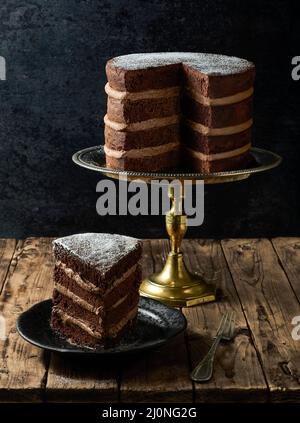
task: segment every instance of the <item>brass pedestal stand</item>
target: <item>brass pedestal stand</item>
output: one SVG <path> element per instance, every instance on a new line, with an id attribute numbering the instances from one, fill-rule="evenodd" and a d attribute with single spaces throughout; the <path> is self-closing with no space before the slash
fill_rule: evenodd
<path id="1" fill-rule="evenodd" d="M 141 295 L 157 299 L 169 305 L 178 307 L 195 305 L 204 302 L 215 301 L 215 286 L 206 283 L 201 276 L 190 272 L 186 267 L 184 261 L 183 254 L 180 249 L 181 243 L 187 229 L 187 217 L 183 214 L 177 214 L 175 210 L 175 204 L 179 200 L 175 198 L 174 186 L 169 186 L 169 196 L 172 201 L 172 208 L 166 215 L 166 227 L 171 243 L 171 250 L 168 256 L 164 267 L 160 273 L 153 274 L 144 280 L 141 285 L 140 290 Z"/>
<path id="2" fill-rule="evenodd" d="M 192 273 L 186 268 L 180 246 L 187 229 L 187 219 L 185 215 L 175 212 L 175 208 L 176 198 L 171 186 L 169 191 L 169 195 L 173 204 L 171 209 L 166 216 L 166 221 L 167 231 L 170 237 L 171 243 L 171 251 L 161 272 L 150 276 L 143 281 L 140 290 L 141 295 L 156 299 L 173 306 L 192 306 L 197 304 L 215 300 L 215 287 L 207 283 L 199 275 Z M 248 178 L 250 175 L 271 169 L 279 165 L 281 161 L 281 157 L 276 154 L 266 150 L 255 148 L 251 149 L 254 165 L 250 168 L 224 172 L 217 172 L 209 174 L 179 172 L 175 173 L 164 172 L 160 173 L 125 171 L 107 168 L 105 162 L 105 155 L 102 147 L 97 146 L 82 150 L 74 154 L 72 158 L 77 165 L 99 172 L 108 177 L 115 179 L 125 179 L 129 181 L 137 179 L 147 182 L 165 179 L 169 181 L 176 180 L 182 181 L 187 180 L 193 182 L 197 180 L 204 180 L 205 183 L 211 184 L 238 181 Z"/>

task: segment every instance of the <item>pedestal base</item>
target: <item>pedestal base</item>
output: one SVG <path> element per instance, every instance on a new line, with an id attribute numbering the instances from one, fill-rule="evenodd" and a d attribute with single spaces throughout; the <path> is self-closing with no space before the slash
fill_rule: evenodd
<path id="1" fill-rule="evenodd" d="M 215 287 L 212 285 L 205 282 L 201 276 L 190 272 L 185 265 L 182 253 L 169 253 L 166 263 L 162 271 L 159 273 L 154 274 L 144 280 L 143 281 L 140 288 L 140 294 L 160 301 L 168 305 L 176 307 L 187 307 L 216 300 Z"/>

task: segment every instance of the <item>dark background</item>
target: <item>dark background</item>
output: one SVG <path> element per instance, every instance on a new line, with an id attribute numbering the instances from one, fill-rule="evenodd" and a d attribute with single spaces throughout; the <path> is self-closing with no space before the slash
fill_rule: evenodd
<path id="1" fill-rule="evenodd" d="M 240 56 L 254 61 L 257 67 L 257 76 L 255 90 L 255 128 L 254 145 L 272 150 L 283 156 L 284 162 L 278 169 L 252 177 L 246 181 L 206 188 L 205 223 L 201 227 L 190 229 L 189 236 L 226 237 L 300 235 L 299 202 L 298 196 L 299 150 L 300 81 L 293 81 L 291 77 L 291 57 L 300 55 L 299 16 L 295 2 L 276 0 L 262 1 L 184 0 L 50 0 L 0 0 L 0 55 L 5 57 L 7 62 L 7 81 L 0 81 L 0 222 L 0 236 L 21 237 L 32 235 L 59 235 L 83 231 L 99 231 L 116 232 L 144 237 L 161 236 L 165 234 L 162 217 L 99 217 L 95 210 L 97 196 L 95 188 L 100 175 L 75 166 L 71 161 L 71 155 L 77 150 L 103 142 L 103 117 L 105 113 L 105 63 L 112 56 L 136 52 L 167 51 L 202 51 Z"/>

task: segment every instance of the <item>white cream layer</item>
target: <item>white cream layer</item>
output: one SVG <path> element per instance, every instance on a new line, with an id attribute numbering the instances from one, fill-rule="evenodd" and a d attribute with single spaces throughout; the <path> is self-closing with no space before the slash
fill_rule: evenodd
<path id="1" fill-rule="evenodd" d="M 186 149 L 192 156 L 204 161 L 213 161 L 218 160 L 225 159 L 237 156 L 244 153 L 250 149 L 251 148 L 251 144 L 250 143 L 246 145 L 237 149 L 232 150 L 220 153 L 213 154 L 209 155 L 203 154 L 203 153 L 186 147 Z"/>
<path id="2" fill-rule="evenodd" d="M 115 150 L 111 149 L 104 145 L 104 149 L 105 153 L 108 157 L 112 157 L 117 159 L 126 158 L 138 158 L 151 157 L 163 154 L 177 149 L 181 146 L 178 142 L 174 142 L 153 147 L 147 147 L 138 149 L 134 149 L 123 151 L 125 150 Z"/>
<path id="3" fill-rule="evenodd" d="M 100 287 L 96 287 L 95 285 L 90 282 L 83 279 L 80 274 L 76 272 L 72 269 L 66 266 L 66 264 L 60 261 L 56 261 L 56 266 L 62 269 L 66 275 L 76 282 L 81 288 L 89 292 L 95 293 L 99 293 L 103 291 Z M 109 285 L 109 286 L 105 292 L 105 295 L 113 289 L 120 284 L 132 274 L 134 273 L 138 265 L 136 264 L 129 269 L 119 278 L 113 281 Z"/>
<path id="4" fill-rule="evenodd" d="M 149 90 L 137 92 L 120 91 L 113 89 L 108 82 L 105 86 L 105 91 L 108 96 L 117 100 L 123 101 L 125 100 L 136 101 L 146 99 L 161 98 L 165 98 L 177 96 L 180 94 L 180 87 L 174 87 L 163 89 Z M 207 106 L 214 106 L 231 104 L 239 102 L 249 97 L 253 94 L 253 86 L 247 90 L 234 94 L 234 95 L 216 98 L 212 98 L 204 96 L 199 93 L 195 90 L 190 89 L 186 87 L 185 90 L 187 94 L 200 103 Z"/>

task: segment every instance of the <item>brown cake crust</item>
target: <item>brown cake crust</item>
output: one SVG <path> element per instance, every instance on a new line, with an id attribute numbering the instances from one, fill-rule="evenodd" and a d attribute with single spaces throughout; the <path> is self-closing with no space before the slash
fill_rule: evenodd
<path id="1" fill-rule="evenodd" d="M 102 322 L 103 328 L 107 330 L 110 326 L 118 323 L 126 313 L 138 305 L 139 297 L 138 291 L 135 291 L 126 296 L 123 302 L 115 308 L 107 309 L 103 308 L 101 313 L 97 314 L 91 312 L 81 307 L 76 303 L 66 296 L 62 294 L 55 289 L 53 295 L 53 303 L 56 308 L 60 309 L 65 312 L 70 316 L 83 320 L 88 323 L 88 325 L 96 329 L 98 328 L 99 324 L 99 318 Z"/>
<path id="2" fill-rule="evenodd" d="M 251 67 L 245 71 L 227 75 L 207 75 L 185 64 L 183 66 L 183 85 L 191 90 L 195 90 L 205 97 L 216 98 L 230 96 L 247 90 L 253 86 L 255 75 L 255 68 Z"/>
<path id="3" fill-rule="evenodd" d="M 192 121 L 200 123 L 210 128 L 222 128 L 224 127 L 238 125 L 247 121 L 252 118 L 253 96 L 251 96 L 244 100 L 237 103 L 229 104 L 222 106 L 223 105 L 213 106 L 207 106 L 200 103 L 187 95 L 184 95 L 182 99 L 182 109 L 185 116 Z"/>
<path id="4" fill-rule="evenodd" d="M 92 306 L 96 308 L 108 309 L 114 305 L 119 299 L 125 296 L 130 292 L 137 292 L 140 282 L 142 279 L 142 271 L 140 266 L 137 266 L 135 271 L 128 276 L 124 281 L 108 292 L 103 296 L 101 296 L 96 293 L 90 292 L 83 288 L 71 278 L 59 267 L 55 265 L 54 274 L 54 280 L 59 282 L 59 285 L 67 289 L 90 304 Z M 101 313 L 101 310 L 98 312 Z"/>
<path id="5" fill-rule="evenodd" d="M 164 170 L 171 169 L 176 167 L 178 163 L 180 155 L 180 148 L 163 154 L 157 155 L 154 157 L 151 156 L 138 158 L 120 158 L 120 159 L 106 155 L 106 166 L 110 168 L 116 169 L 136 171 L 153 172 L 160 170 Z"/>
<path id="6" fill-rule="evenodd" d="M 106 162 L 108 167 L 124 170 L 141 171 L 158 171 L 176 168 L 184 159 L 177 147 L 178 142 L 194 150 L 209 156 L 238 149 L 251 143 L 252 110 L 253 96 L 253 85 L 255 74 L 255 66 L 246 60 L 227 56 L 198 53 L 153 53 L 122 56 L 110 60 L 106 67 L 108 82 L 106 89 L 108 96 L 108 109 L 105 132 Z M 188 161 L 190 171 L 213 169 L 223 170 L 246 166 L 249 159 L 249 151 L 236 157 L 213 160 L 196 157 Z M 183 117 L 179 125 L 175 124 L 165 128 L 162 121 L 151 121 L 151 119 L 162 119 L 180 113 Z M 157 153 L 158 150 L 143 152 L 145 148 L 169 144 L 175 151 Z M 181 94 L 176 91 L 176 87 L 181 87 Z M 191 128 L 185 128 L 188 122 Z M 140 157 L 137 156 L 140 148 Z M 160 126 L 154 129 L 154 125 Z M 166 89 L 165 95 L 162 90 Z"/>
<path id="7" fill-rule="evenodd" d="M 136 322 L 136 316 L 132 319 L 127 322 L 127 323 L 118 334 L 115 338 L 111 339 L 100 340 L 90 335 L 86 332 L 77 326 L 69 322 L 66 325 L 58 314 L 54 308 L 52 313 L 51 324 L 52 328 L 59 334 L 65 338 L 70 342 L 75 344 L 94 349 L 105 347 L 105 348 L 116 345 L 125 334 L 131 330 L 134 326 Z"/>
<path id="8" fill-rule="evenodd" d="M 192 89 L 195 89 L 203 95 L 207 97 L 215 98 L 229 96 L 248 89 L 253 85 L 255 74 L 255 68 L 252 63 L 236 58 L 231 58 L 221 55 L 217 55 L 190 53 L 175 53 L 170 58 L 169 62 L 173 60 L 175 63 L 164 63 L 164 56 L 172 55 L 172 53 L 163 53 L 161 57 L 161 62 L 155 63 L 155 58 L 151 59 L 151 54 L 140 55 L 145 57 L 145 63 L 142 69 L 138 64 L 138 57 L 136 66 L 126 66 L 126 59 L 130 61 L 130 57 L 135 55 L 123 56 L 125 60 L 118 61 L 119 58 L 114 58 L 108 61 L 106 67 L 107 78 L 111 87 L 120 91 L 138 92 L 153 89 L 159 89 L 181 85 L 182 84 Z M 207 73 L 201 69 L 201 61 L 205 61 L 205 57 L 209 58 L 213 61 L 219 58 L 224 58 L 225 63 Z M 225 60 L 236 59 L 237 65 L 232 60 L 232 71 Z M 199 59 L 199 67 L 192 62 L 196 63 Z M 239 61 L 245 63 L 239 67 Z M 206 70 L 206 65 L 202 67 Z"/>
<path id="9" fill-rule="evenodd" d="M 237 149 L 246 145 L 251 142 L 251 135 L 252 129 L 250 128 L 242 132 L 236 134 L 221 136 L 212 136 L 204 135 L 194 130 L 187 125 L 182 125 L 182 136 L 183 144 L 187 147 L 193 150 L 201 152 L 204 154 L 215 154 Z"/>
<path id="10" fill-rule="evenodd" d="M 196 158 L 188 152 L 186 152 L 185 157 L 185 165 L 193 168 L 196 172 L 205 173 L 217 172 L 221 172 L 225 170 L 234 170 L 241 169 L 247 167 L 251 159 L 248 151 L 244 153 L 230 158 L 218 160 L 211 161 L 203 160 Z"/>
<path id="11" fill-rule="evenodd" d="M 127 151 L 133 149 L 141 148 L 150 147 L 172 143 L 180 142 L 179 124 L 175 124 L 153 129 L 133 132 L 117 131 L 113 129 L 106 125 L 105 128 L 105 145 L 114 150 L 121 151 Z"/>
<path id="12" fill-rule="evenodd" d="M 128 123 L 139 122 L 145 120 L 170 116 L 177 115 L 180 113 L 180 103 L 178 95 L 173 97 L 153 99 L 146 99 L 135 101 L 125 100 L 127 101 L 121 101 L 108 96 L 107 105 L 107 115 L 110 120 L 123 123 L 124 122 Z"/>
<path id="13" fill-rule="evenodd" d="M 106 65 L 106 73 L 109 84 L 112 88 L 121 91 L 137 92 L 155 89 L 160 89 L 170 87 L 179 86 L 181 78 L 181 64 L 173 64 L 154 68 L 144 69 L 129 70 L 117 68 L 114 65 L 114 59 L 110 59 Z"/>
<path id="14" fill-rule="evenodd" d="M 112 342 L 116 342 L 132 325 L 136 318 L 139 296 L 139 288 L 142 278 L 140 262 L 142 243 L 136 239 L 117 235 L 103 234 L 77 234 L 72 236 L 61 238 L 54 242 L 54 253 L 56 260 L 54 271 L 53 307 L 51 317 L 51 325 L 53 329 L 79 345 L 93 347 L 102 345 L 106 346 Z"/>
<path id="15" fill-rule="evenodd" d="M 82 277 L 97 287 L 103 292 L 107 289 L 109 283 L 123 275 L 127 269 L 135 265 L 141 257 L 142 247 L 141 243 L 137 243 L 135 247 L 125 256 L 121 257 L 119 261 L 110 266 L 104 274 L 95 267 L 92 267 L 78 256 L 74 255 L 73 252 L 66 249 L 58 242 L 54 242 L 53 250 L 56 260 L 64 263 L 67 267 L 72 269 L 74 272 L 78 272 Z"/>

